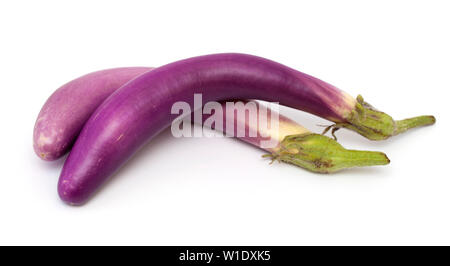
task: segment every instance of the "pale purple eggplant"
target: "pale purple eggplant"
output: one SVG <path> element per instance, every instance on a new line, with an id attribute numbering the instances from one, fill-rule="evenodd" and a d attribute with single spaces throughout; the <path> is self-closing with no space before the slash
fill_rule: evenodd
<path id="1" fill-rule="evenodd" d="M 243 141 L 258 147 L 269 152 L 262 157 L 269 157 L 275 160 L 290 163 L 316 173 L 333 173 L 347 168 L 380 165 L 387 165 L 390 161 L 387 156 L 382 152 L 370 151 L 350 150 L 346 149 L 335 140 L 322 135 L 313 133 L 301 125 L 269 108 L 261 106 L 257 101 L 238 101 L 242 104 L 234 104 L 230 106 L 223 102 L 221 104 L 223 110 L 222 131 Z M 271 125 L 271 119 L 275 119 L 278 121 L 276 126 Z M 230 131 L 227 127 L 231 121 L 234 126 Z M 203 122 L 211 116 L 203 114 Z M 259 123 L 263 120 L 267 120 L 267 124 L 263 126 Z M 245 115 L 232 115 L 234 112 L 242 114 L 248 113 Z M 211 128 L 218 130 L 213 123 Z M 266 119 L 261 119 L 262 114 Z M 206 128 L 206 123 L 202 125 Z M 253 132 L 254 136 L 249 133 Z"/>
<path id="2" fill-rule="evenodd" d="M 62 157 L 71 147 L 82 128 L 90 116 L 101 103 L 116 90 L 131 79 L 151 69 L 144 67 L 128 67 L 124 68 L 116 68 L 93 72 L 73 80 L 60 87 L 50 96 L 42 108 L 35 123 L 33 137 L 33 147 L 37 155 L 43 160 L 52 161 Z"/>

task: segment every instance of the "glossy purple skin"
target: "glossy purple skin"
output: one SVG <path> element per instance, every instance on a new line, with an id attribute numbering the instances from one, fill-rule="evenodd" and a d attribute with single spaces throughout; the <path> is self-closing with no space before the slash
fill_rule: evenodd
<path id="1" fill-rule="evenodd" d="M 124 84 L 135 77 L 152 69 L 145 67 L 126 67 L 103 70 L 90 73 L 69 82 L 57 89 L 48 99 L 42 108 L 37 118 L 34 129 L 33 136 L 33 147 L 37 155 L 43 160 L 52 161 L 58 159 L 64 155 L 71 147 L 82 128 L 90 116 L 101 103 L 112 93 Z"/>
<path id="2" fill-rule="evenodd" d="M 231 99 L 257 99 L 276 102 L 335 121 L 342 121 L 346 118 L 336 110 L 350 110 L 352 107 L 342 100 L 342 93 L 334 87 L 315 78 L 275 62 L 255 56 L 242 54 L 214 54 L 182 60 L 152 70 L 132 80 L 117 90 L 100 105 L 84 126 L 65 163 L 58 184 L 58 192 L 62 200 L 70 204 L 77 205 L 82 204 L 116 171 L 142 146 L 161 131 L 170 125 L 175 116 L 170 114 L 174 102 L 183 101 L 193 106 L 193 93 L 203 93 L 203 103 Z M 331 101 L 337 109 L 330 106 Z"/>

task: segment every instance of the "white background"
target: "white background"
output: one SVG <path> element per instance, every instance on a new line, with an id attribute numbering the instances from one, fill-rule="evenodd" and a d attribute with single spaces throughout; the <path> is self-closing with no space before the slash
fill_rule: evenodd
<path id="1" fill-rule="evenodd" d="M 450 7 L 447 1 L 312 1 L 308 3 L 276 1 L 159 1 L 1 1 L 0 6 L 0 50 L 1 110 L 0 244 L 93 244 L 208 245 L 273 245 L 450 244 L 450 218 L 449 133 Z M 32 131 L 37 114 L 48 96 L 62 84 L 85 73 L 106 68 L 125 66 L 159 66 L 179 59 L 216 52 L 242 52 L 266 57 L 328 81 L 355 96 L 360 92 L 367 101 L 398 119 L 423 114 L 435 114 L 438 124 L 380 142 L 372 142 L 345 130 L 338 132 L 339 142 L 348 148 L 385 151 L 392 161 L 389 166 L 354 169 L 331 175 L 318 175 L 290 165 L 276 163 L 271 165 L 261 157 L 262 151 L 233 139 L 174 139 L 168 131 L 155 138 L 83 207 L 70 207 L 60 201 L 55 190 L 63 160 L 52 163 L 40 161 L 32 151 Z M 282 112 L 317 133 L 323 129 L 316 125 L 330 123 L 305 113 L 283 108 Z"/>

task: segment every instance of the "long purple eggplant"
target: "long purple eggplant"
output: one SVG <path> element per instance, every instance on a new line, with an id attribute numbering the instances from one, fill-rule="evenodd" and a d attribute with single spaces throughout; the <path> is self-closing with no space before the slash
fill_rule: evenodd
<path id="1" fill-rule="evenodd" d="M 314 114 L 335 122 L 337 127 L 349 128 L 371 139 L 383 139 L 413 127 L 434 123 L 434 117 L 425 116 L 399 121 L 395 121 L 387 115 L 372 108 L 359 97 L 355 99 L 331 85 L 315 78 L 280 64 L 263 58 L 241 54 L 217 54 L 192 58 L 165 65 L 144 74 L 127 83 L 104 101 L 89 119 L 78 138 L 63 168 L 58 185 L 59 196 L 65 201 L 72 204 L 82 204 L 96 190 L 140 148 L 149 140 L 170 124 L 174 117 L 171 113 L 171 107 L 175 102 L 184 101 L 192 106 L 194 93 L 202 93 L 204 102 L 232 99 L 259 99 L 269 101 L 276 101 L 288 106 Z"/>

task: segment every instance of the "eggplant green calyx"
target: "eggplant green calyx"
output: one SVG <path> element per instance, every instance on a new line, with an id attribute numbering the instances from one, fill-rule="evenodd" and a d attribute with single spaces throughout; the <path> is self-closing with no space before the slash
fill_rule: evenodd
<path id="1" fill-rule="evenodd" d="M 436 120 L 435 120 L 434 116 L 420 116 L 402 120 L 395 121 L 392 117 L 387 114 L 376 109 L 364 100 L 362 96 L 358 95 L 355 107 L 346 119 L 348 121 L 337 123 L 326 128 L 323 133 L 324 134 L 330 130 L 334 138 L 336 139 L 334 132 L 341 128 L 346 128 L 354 131 L 371 140 L 383 140 L 401 133 L 413 128 L 434 124 Z"/>
<path id="2" fill-rule="evenodd" d="M 279 148 L 271 153 L 262 157 L 269 157 L 273 160 L 281 161 L 296 165 L 316 173 L 332 173 L 346 168 L 389 164 L 390 161 L 386 155 L 381 152 L 352 150 L 346 149 L 336 141 L 328 137 L 319 134 L 310 133 L 286 136 L 281 143 Z"/>

